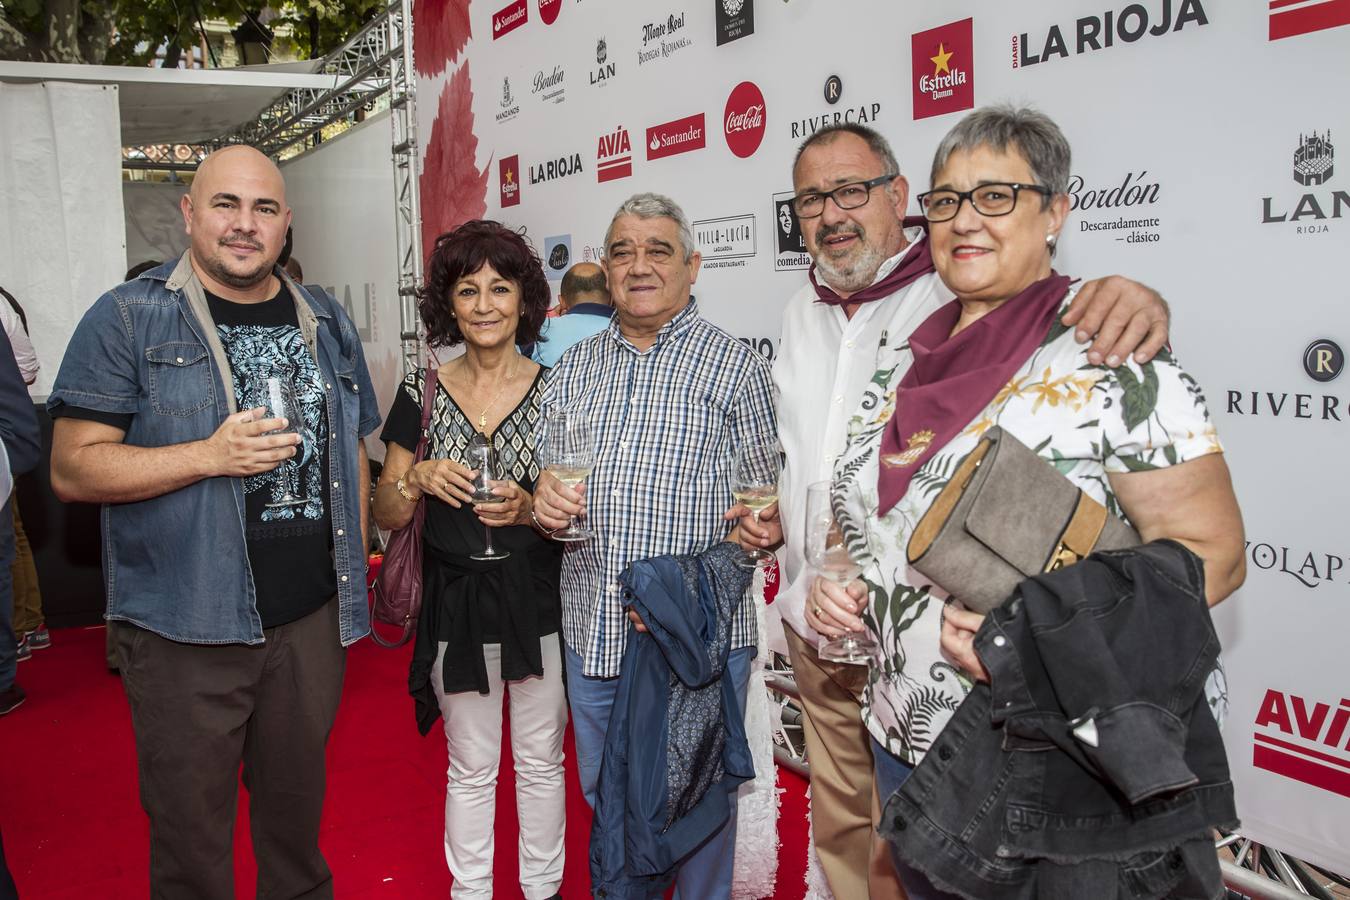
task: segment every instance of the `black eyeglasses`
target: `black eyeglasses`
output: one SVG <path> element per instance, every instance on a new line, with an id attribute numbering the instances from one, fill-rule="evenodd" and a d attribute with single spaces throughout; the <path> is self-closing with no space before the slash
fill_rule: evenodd
<path id="1" fill-rule="evenodd" d="M 832 199 L 840 210 L 854 209 L 865 205 L 870 198 L 870 189 L 887 183 L 899 176 L 893 173 L 883 175 L 861 182 L 848 183 L 828 192 L 809 192 L 792 197 L 792 207 L 799 219 L 807 219 L 817 217 L 823 214 L 826 198 Z"/>
<path id="2" fill-rule="evenodd" d="M 1041 185 L 1009 183 L 987 183 L 968 191 L 934 190 L 918 195 L 917 200 L 928 222 L 944 222 L 955 218 L 963 201 L 968 199 L 976 212 L 987 217 L 996 217 L 1010 214 L 1016 207 L 1018 196 L 1021 191 L 1031 191 L 1046 197 L 1054 195 L 1051 190 Z"/>

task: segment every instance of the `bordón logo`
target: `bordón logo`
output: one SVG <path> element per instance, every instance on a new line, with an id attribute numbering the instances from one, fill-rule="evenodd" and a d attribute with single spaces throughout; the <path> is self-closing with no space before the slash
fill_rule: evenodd
<path id="1" fill-rule="evenodd" d="M 564 70 L 559 65 L 554 65 L 551 70 L 541 70 L 535 73 L 533 80 L 532 93 L 547 103 L 562 103 L 565 98 Z"/>

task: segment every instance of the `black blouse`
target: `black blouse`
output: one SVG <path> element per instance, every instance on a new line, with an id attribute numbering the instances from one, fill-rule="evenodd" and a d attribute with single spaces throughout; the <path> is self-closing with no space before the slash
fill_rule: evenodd
<path id="1" fill-rule="evenodd" d="M 408 685 L 416 701 L 418 725 L 424 735 L 440 715 L 434 686 L 429 682 L 438 642 L 446 642 L 441 690 L 449 693 L 473 690 L 489 694 L 482 644 L 502 644 L 502 677 L 508 681 L 542 673 L 539 638 L 561 630 L 559 579 L 562 548 L 525 525 L 493 529 L 493 545 L 512 554 L 501 561 L 473 561 L 468 555 L 484 548 L 484 527 L 468 504 L 458 509 L 428 494 L 423 539 L 423 602 Z M 541 369 L 525 395 L 490 435 L 503 476 L 532 492 L 540 470 L 533 436 L 540 418 L 543 392 L 549 369 Z M 447 458 L 465 462 L 467 448 L 478 429 L 438 381 L 429 428 L 428 459 Z M 419 431 L 425 369 L 404 377 L 380 437 L 415 452 Z"/>

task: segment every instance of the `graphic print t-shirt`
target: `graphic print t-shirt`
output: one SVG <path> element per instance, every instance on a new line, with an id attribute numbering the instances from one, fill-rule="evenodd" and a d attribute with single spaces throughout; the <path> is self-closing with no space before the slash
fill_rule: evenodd
<path id="1" fill-rule="evenodd" d="M 275 375 L 290 382 L 301 414 L 293 421 L 303 439 L 295 455 L 272 470 L 244 478 L 247 549 L 256 589 L 257 607 L 264 629 L 286 624 L 319 609 L 336 594 L 336 576 L 332 556 L 327 447 L 329 439 L 323 379 L 299 329 L 294 302 L 284 285 L 271 300 L 251 304 L 235 303 L 207 293 L 208 305 L 232 372 L 234 393 L 239 411 L 266 405 L 266 379 Z"/>

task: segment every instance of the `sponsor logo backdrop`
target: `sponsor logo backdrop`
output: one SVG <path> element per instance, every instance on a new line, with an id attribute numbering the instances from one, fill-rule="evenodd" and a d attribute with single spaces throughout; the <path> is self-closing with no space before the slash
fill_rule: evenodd
<path id="1" fill-rule="evenodd" d="M 772 357 L 784 301 L 805 283 L 804 252 L 789 211 L 791 158 L 802 137 L 836 116 L 870 123 L 892 141 L 914 193 L 927 189 L 932 150 L 965 109 L 999 101 L 1035 104 L 1060 122 L 1073 144 L 1072 212 L 1056 266 L 1078 277 L 1126 274 L 1158 288 L 1173 306 L 1175 352 L 1204 388 L 1226 447 L 1251 540 L 1247 585 L 1216 612 L 1228 669 L 1231 707 L 1226 734 L 1244 828 L 1251 836 L 1342 871 L 1350 871 L 1350 731 L 1344 711 L 1350 685 L 1345 649 L 1350 630 L 1349 489 L 1340 471 L 1350 439 L 1350 390 L 1338 375 L 1350 340 L 1350 282 L 1342 263 L 1350 236 L 1350 147 L 1342 146 L 1350 133 L 1349 24 L 1337 3 L 1304 3 L 1293 11 L 1210 0 L 1069 0 L 1056 4 L 990 4 L 964 0 L 859 0 L 855 3 L 565 0 L 550 26 L 540 3 L 450 0 L 465 15 L 432 14 L 438 58 L 418 57 L 420 129 L 428 165 L 450 165 L 422 183 L 425 215 L 447 224 L 481 212 L 524 228 L 550 260 L 559 235 L 571 235 L 570 258 L 593 259 L 615 206 L 635 190 L 667 192 L 684 205 L 708 261 L 695 288 L 706 316 Z M 580 175 L 525 184 L 529 172 L 581 152 Z M 535 73 L 562 73 L 556 103 L 532 102 Z M 730 97 L 749 82 L 759 97 Z M 448 109 L 455 124 L 436 121 Z"/>

